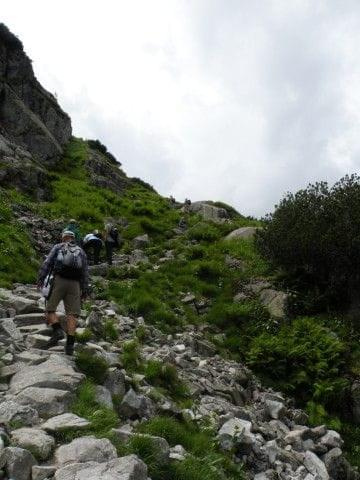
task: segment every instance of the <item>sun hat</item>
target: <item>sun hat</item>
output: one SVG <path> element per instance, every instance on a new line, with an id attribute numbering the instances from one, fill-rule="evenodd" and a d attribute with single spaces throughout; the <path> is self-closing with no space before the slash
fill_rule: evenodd
<path id="1" fill-rule="evenodd" d="M 62 238 L 66 237 L 70 237 L 75 238 L 75 234 L 71 231 L 70 230 L 66 230 L 62 232 Z"/>

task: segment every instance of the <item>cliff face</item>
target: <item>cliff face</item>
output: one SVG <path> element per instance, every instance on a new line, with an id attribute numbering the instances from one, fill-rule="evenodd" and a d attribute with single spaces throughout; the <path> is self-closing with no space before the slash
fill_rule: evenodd
<path id="1" fill-rule="evenodd" d="M 60 107 L 54 97 L 41 86 L 35 77 L 30 60 L 25 53 L 21 43 L 2 23 L 0 29 L 0 119 L 1 133 L 10 140 L 28 150 L 36 160 L 47 166 L 53 166 L 63 153 L 63 147 L 71 137 L 71 121 L 69 117 Z"/>

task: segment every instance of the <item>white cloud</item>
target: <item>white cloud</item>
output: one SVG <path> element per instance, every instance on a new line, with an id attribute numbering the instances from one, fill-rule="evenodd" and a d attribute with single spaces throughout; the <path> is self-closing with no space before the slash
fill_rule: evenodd
<path id="1" fill-rule="evenodd" d="M 150 182 L 163 194 L 200 199 L 217 199 L 229 202 L 246 214 L 260 215 L 272 208 L 285 191 L 301 188 L 311 181 L 325 179 L 332 181 L 359 168 L 360 136 L 360 66 L 358 55 L 360 44 L 360 5 L 354 0 L 298 0 L 290 2 L 283 0 L 193 0 L 124 0 L 88 1 L 2 0 L 2 19 L 22 40 L 29 55 L 33 59 L 35 72 L 46 88 L 57 93 L 61 105 L 72 116 L 74 134 L 101 139 L 119 159 L 128 173 Z"/>

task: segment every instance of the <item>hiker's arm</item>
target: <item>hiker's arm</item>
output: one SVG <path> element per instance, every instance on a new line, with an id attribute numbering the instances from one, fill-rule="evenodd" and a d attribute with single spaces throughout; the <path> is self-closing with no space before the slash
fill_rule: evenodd
<path id="1" fill-rule="evenodd" d="M 58 245 L 57 245 L 52 248 L 52 249 L 49 254 L 46 258 L 41 267 L 39 271 L 38 278 L 38 285 L 42 285 L 43 284 L 46 277 L 52 269 L 54 265 L 57 254 L 59 249 Z"/>

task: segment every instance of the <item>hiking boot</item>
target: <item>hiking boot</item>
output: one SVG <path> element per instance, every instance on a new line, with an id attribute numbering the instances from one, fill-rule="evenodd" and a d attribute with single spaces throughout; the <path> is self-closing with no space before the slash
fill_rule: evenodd
<path id="1" fill-rule="evenodd" d="M 58 343 L 64 336 L 61 329 L 58 328 L 54 330 L 50 338 L 45 347 L 45 349 L 48 349 L 52 347 L 57 346 Z"/>
<path id="2" fill-rule="evenodd" d="M 66 344 L 65 347 L 65 354 L 71 356 L 73 355 L 74 351 L 74 345 L 72 345 Z"/>
<path id="3" fill-rule="evenodd" d="M 72 356 L 74 352 L 74 348 L 75 338 L 73 335 L 67 335 L 67 339 L 65 347 L 65 351 L 66 355 Z"/>

